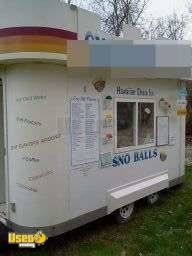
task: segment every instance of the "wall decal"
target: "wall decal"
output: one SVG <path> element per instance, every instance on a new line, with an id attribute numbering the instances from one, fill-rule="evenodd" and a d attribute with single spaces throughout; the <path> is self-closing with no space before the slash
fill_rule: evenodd
<path id="1" fill-rule="evenodd" d="M 100 166 L 103 167 L 107 167 L 112 166 L 112 153 L 110 152 L 108 153 L 107 153 L 100 155 Z"/>
<path id="2" fill-rule="evenodd" d="M 16 102 L 25 103 L 35 102 L 38 101 L 42 101 L 46 99 L 46 96 L 43 96 L 36 95 L 32 96 L 28 96 L 22 97 L 16 99 Z"/>
<path id="3" fill-rule="evenodd" d="M 119 86 L 118 86 L 116 90 L 117 95 L 125 95 L 140 96 L 154 96 L 154 94 L 153 90 L 149 88 L 150 89 L 143 89 L 139 88 L 135 89 L 131 88 L 124 89 Z"/>
<path id="4" fill-rule="evenodd" d="M 18 122 L 30 125 L 36 127 L 38 127 L 42 125 L 42 123 L 38 121 L 36 121 L 30 120 L 26 118 L 17 117 L 17 122 Z"/>
<path id="5" fill-rule="evenodd" d="M 45 138 L 41 139 L 41 143 L 47 143 L 51 141 L 56 141 L 54 140 L 60 139 L 61 135 L 62 134 L 56 134 L 58 135 L 49 136 Z"/>
<path id="6" fill-rule="evenodd" d="M 35 193 L 39 191 L 35 188 L 30 187 L 30 186 L 19 183 L 16 183 L 17 186 L 27 191 L 34 192 Z"/>
<path id="7" fill-rule="evenodd" d="M 162 161 L 166 161 L 167 159 L 167 153 L 165 152 L 160 152 L 160 160 Z"/>
<path id="8" fill-rule="evenodd" d="M 39 180 L 40 179 L 48 176 L 54 173 L 53 171 L 48 171 L 43 173 L 42 173 L 38 175 L 34 176 L 28 178 L 29 181 Z"/>
<path id="9" fill-rule="evenodd" d="M 40 162 L 40 159 L 29 157 L 23 157 L 22 159 L 26 161 L 27 162 Z"/>
<path id="10" fill-rule="evenodd" d="M 61 136 L 61 134 L 56 134 L 58 135 L 49 136 L 42 139 L 28 142 L 22 144 L 18 144 L 13 146 L 11 146 L 11 150 L 15 150 L 22 149 L 27 147 L 31 147 L 36 146 L 40 144 L 52 142 L 60 138 Z"/>
<path id="11" fill-rule="evenodd" d="M 98 92 L 102 92 L 104 90 L 106 82 L 104 80 L 100 79 L 98 80 L 93 81 L 93 85 L 96 91 Z"/>
<path id="12" fill-rule="evenodd" d="M 112 165 L 113 167 L 117 167 L 134 163 L 141 162 L 147 160 L 149 160 L 157 158 L 159 155 L 158 149 L 154 148 L 156 149 L 152 149 L 137 151 L 123 154 L 115 155 L 112 160 Z"/>
<path id="13" fill-rule="evenodd" d="M 18 145 L 11 146 L 11 150 L 15 150 L 22 149 L 28 147 L 32 147 L 38 145 L 39 145 L 39 141 L 37 139 L 36 141 L 32 141 L 21 144 L 16 144 Z"/>

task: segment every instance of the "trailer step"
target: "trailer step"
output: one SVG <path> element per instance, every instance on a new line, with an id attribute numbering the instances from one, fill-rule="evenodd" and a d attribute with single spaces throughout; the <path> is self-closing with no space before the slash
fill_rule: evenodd
<path id="1" fill-rule="evenodd" d="M 109 203 L 108 204 L 108 215 L 119 208 L 132 203 L 140 199 L 160 191 L 161 190 L 169 187 L 169 180 L 168 171 L 165 171 L 160 174 L 140 181 L 134 184 L 128 184 L 122 187 L 117 188 L 114 190 L 108 192 Z"/>

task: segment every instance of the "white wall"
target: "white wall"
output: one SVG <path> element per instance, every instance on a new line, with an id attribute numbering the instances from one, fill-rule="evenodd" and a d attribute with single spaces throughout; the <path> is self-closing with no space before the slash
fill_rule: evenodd
<path id="1" fill-rule="evenodd" d="M 78 10 L 78 14 L 76 10 L 71 10 L 69 6 L 61 1 L 57 0 L 13 0 L 15 1 L 0 0 L 0 28 L 12 27 L 27 26 L 36 26 L 49 27 L 63 29 L 68 30 L 74 32 L 79 32 L 80 39 L 84 39 L 85 35 L 85 32 L 89 31 L 96 32 L 100 31 L 100 22 L 99 17 L 95 14 L 79 8 Z M 78 24 L 76 23 L 78 19 Z"/>
<path id="2" fill-rule="evenodd" d="M 11 220 L 21 225 L 30 226 L 37 225 L 41 226 L 52 225 L 63 222 L 69 218 L 68 199 L 68 169 L 66 136 L 64 127 L 67 108 L 67 82 L 63 66 L 40 64 L 33 65 L 28 64 L 26 65 L 17 65 L 9 66 L 6 73 L 8 124 L 8 147 L 10 186 L 10 201 L 16 203 L 16 213 L 11 212 Z M 49 142 L 42 142 L 41 140 L 50 136 L 60 135 L 59 139 L 58 137 Z M 33 141 L 38 141 L 39 145 L 28 146 L 24 144 Z M 33 96 L 43 96 L 38 100 L 26 98 Z M 21 147 L 14 148 L 14 146 L 20 144 Z"/>
<path id="3" fill-rule="evenodd" d="M 164 171 L 168 170 L 170 180 L 174 179 L 183 174 L 183 165 L 180 165 L 181 158 L 180 143 L 184 143 L 184 134 L 182 134 L 182 139 L 180 134 L 181 124 L 180 117 L 177 117 L 176 112 L 178 81 L 174 80 L 158 79 L 136 79 L 108 80 L 104 92 L 100 93 L 96 92 L 92 85 L 93 79 L 80 78 L 71 78 L 69 81 L 70 97 L 77 95 L 90 95 L 101 98 L 104 95 L 110 95 L 113 97 L 134 99 L 139 97 L 131 96 L 117 96 L 116 91 L 117 86 L 121 86 L 121 88 L 139 88 L 146 89 L 151 88 L 154 92 L 154 97 L 146 97 L 155 101 L 157 106 L 156 116 L 162 116 L 167 115 L 159 109 L 159 100 L 163 97 L 169 100 L 175 110 L 175 115 L 170 116 L 170 136 L 174 137 L 175 141 L 173 146 L 154 147 L 158 149 L 158 153 L 163 152 L 167 152 L 167 160 L 164 162 L 160 161 L 159 157 L 155 159 L 139 162 L 135 164 L 121 166 L 116 168 L 112 167 L 103 168 L 90 164 L 86 164 L 83 166 L 75 167 L 71 166 L 70 174 L 71 211 L 72 217 L 76 217 L 90 211 L 106 206 L 106 193 L 110 190 L 130 183 L 135 182 L 160 173 Z M 115 154 L 114 143 L 111 146 L 111 151 Z M 84 93 L 84 87 L 86 84 L 86 93 Z M 102 153 L 102 147 L 100 147 L 100 153 Z M 124 153 L 129 152 L 125 149 Z M 115 135 L 115 126 L 114 128 L 114 137 Z M 147 98 L 142 96 L 139 98 Z M 131 151 L 132 152 L 136 151 L 136 149 Z"/>
<path id="4" fill-rule="evenodd" d="M 176 107 L 178 85 L 176 80 L 144 79 L 130 79 L 107 81 L 105 91 L 97 94 L 92 84 L 93 79 L 85 77 L 68 77 L 63 66 L 47 64 L 17 64 L 8 67 L 6 77 L 8 112 L 8 133 L 9 137 L 8 144 L 10 184 L 10 201 L 16 203 L 16 213 L 11 212 L 11 220 L 20 225 L 29 226 L 49 226 L 64 222 L 70 219 L 105 206 L 107 205 L 107 192 L 113 188 L 144 179 L 168 170 L 170 180 L 174 179 L 183 174 L 180 170 L 181 153 L 180 149 L 181 143 L 184 143 L 184 134 L 180 134 L 181 123 L 180 118 L 175 115 L 170 118 L 170 135 L 175 137 L 174 146 L 157 147 L 159 152 L 166 152 L 168 157 L 165 162 L 160 161 L 159 156 L 153 159 L 119 167 L 112 167 L 100 168 L 99 163 L 86 163 L 82 166 L 71 166 L 70 126 L 69 128 L 70 114 L 69 110 L 71 97 L 80 95 L 97 97 L 100 101 L 103 96 L 110 95 L 114 98 L 118 97 L 115 92 L 118 85 L 124 88 L 151 88 L 154 92 L 153 100 L 157 102 L 157 115 L 165 115 L 158 108 L 158 103 L 161 97 L 165 97 Z M 59 134 L 62 136 L 49 142 L 42 142 L 42 138 Z M 26 157 L 38 159 L 40 161 L 29 161 Z M 38 141 L 37 145 L 29 145 L 28 142 Z M 41 125 L 36 125 L 29 123 L 29 119 Z M 111 151 L 115 154 L 114 144 L 111 144 Z M 38 100 L 34 100 L 34 96 L 43 96 Z M 102 153 L 101 146 L 98 154 Z M 135 96 L 128 96 L 134 100 Z"/>

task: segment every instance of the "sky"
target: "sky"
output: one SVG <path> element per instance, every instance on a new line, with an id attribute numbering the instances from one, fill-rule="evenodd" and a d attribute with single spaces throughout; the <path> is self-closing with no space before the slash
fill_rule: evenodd
<path id="1" fill-rule="evenodd" d="M 173 14 L 174 12 L 178 14 L 179 15 L 184 14 L 184 15 L 188 14 L 187 2 L 191 2 L 192 4 L 192 0 L 149 0 L 149 2 L 147 8 L 145 12 L 146 14 L 146 19 L 148 16 L 150 20 L 151 15 L 154 18 L 156 18 Z M 185 39 L 190 40 L 192 40 L 192 21 L 190 23 L 190 19 L 191 21 L 192 19 L 192 13 L 188 20 L 188 24 L 186 28 L 185 37 Z M 86 7 L 86 2 L 87 4 L 88 0 L 77 0 L 82 3 L 82 7 Z"/>
<path id="2" fill-rule="evenodd" d="M 183 14 L 186 15 L 188 10 L 187 5 L 187 0 L 150 0 L 147 10 L 146 9 L 146 14 L 150 16 L 157 17 L 164 16 L 174 13 L 172 12 L 176 12 L 179 15 Z M 192 40 L 192 22 L 190 22 L 191 18 L 190 16 L 189 16 L 187 24 L 185 31 L 185 39 L 188 40 Z M 192 4 L 192 0 L 190 0 L 191 2 Z"/>
<path id="3" fill-rule="evenodd" d="M 156 17 L 167 15 L 173 13 L 174 11 L 181 14 L 181 13 L 185 12 L 186 8 L 187 4 L 186 6 L 187 1 L 191 1 L 192 3 L 192 0 L 149 0 L 149 2 L 147 8 L 147 14 L 152 15 Z M 73 2 L 77 2 L 81 5 L 79 6 L 86 8 L 88 5 L 89 0 L 76 0 Z"/>
<path id="4" fill-rule="evenodd" d="M 156 17 L 161 16 L 167 15 L 173 13 L 175 10 L 175 12 L 180 14 L 184 12 L 185 12 L 186 8 L 186 1 L 184 0 L 150 0 L 149 5 L 148 3 L 147 13 Z"/>

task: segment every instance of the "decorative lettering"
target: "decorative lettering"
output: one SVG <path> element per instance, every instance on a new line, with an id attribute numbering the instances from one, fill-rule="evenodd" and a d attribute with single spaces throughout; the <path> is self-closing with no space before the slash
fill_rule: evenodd
<path id="1" fill-rule="evenodd" d="M 30 186 L 19 183 L 16 183 L 17 186 L 27 191 L 36 193 L 37 192 L 39 191 L 35 188 L 30 187 Z"/>
<path id="2" fill-rule="evenodd" d="M 157 158 L 158 154 L 158 150 L 156 149 L 151 149 L 149 150 L 145 150 L 133 152 L 132 154 L 126 153 L 128 154 L 124 154 L 116 155 L 113 157 L 112 164 L 113 167 L 117 167 L 123 165 L 127 165 L 132 163 L 136 163 L 141 161 L 150 160 L 156 158 Z"/>
<path id="3" fill-rule="evenodd" d="M 32 96 L 28 96 L 22 97 L 16 99 L 16 102 L 24 103 L 28 103 L 36 101 L 42 101 L 46 99 L 46 96 L 43 96 L 36 95 Z"/>
<path id="4" fill-rule="evenodd" d="M 117 88 L 117 95 L 123 95 L 138 96 L 150 96 L 150 97 L 154 96 L 154 91 L 153 93 L 152 89 L 143 89 L 139 88 L 135 89 L 131 88 L 124 89 L 119 86 Z"/>
<path id="5" fill-rule="evenodd" d="M 28 178 L 29 181 L 39 180 L 40 179 L 48 176 L 54 173 L 53 171 L 48 171 L 43 173 L 42 173 L 38 175 L 34 176 Z"/>
<path id="6" fill-rule="evenodd" d="M 13 146 L 11 146 L 11 150 L 15 150 L 22 149 L 27 147 L 31 147 L 36 146 L 40 144 L 52 142 L 58 139 L 60 139 L 61 135 L 62 134 L 57 134 L 57 135 L 46 137 L 42 139 L 28 142 L 22 144 L 18 144 Z"/>
<path id="7" fill-rule="evenodd" d="M 30 120 L 26 118 L 17 117 L 17 122 L 25 123 L 26 124 L 36 127 L 38 127 L 42 125 L 42 123 L 37 121 Z"/>
<path id="8" fill-rule="evenodd" d="M 23 157 L 22 159 L 26 161 L 27 162 L 40 162 L 40 159 L 29 157 Z"/>

